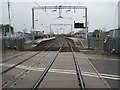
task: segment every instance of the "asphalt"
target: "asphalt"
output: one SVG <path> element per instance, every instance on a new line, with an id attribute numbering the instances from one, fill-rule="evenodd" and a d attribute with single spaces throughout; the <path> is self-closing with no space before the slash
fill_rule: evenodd
<path id="1" fill-rule="evenodd" d="M 112 58 L 102 59 L 102 56 L 100 59 L 96 59 L 92 58 L 94 59 L 89 59 L 90 61 L 95 67 L 99 72 L 100 73 L 108 74 L 111 75 L 115 75 L 119 76 L 119 72 L 118 70 L 119 66 L 118 68 L 118 63 L 120 63 L 120 61 L 116 60 L 118 59 L 114 60 L 108 60 Z M 118 88 L 119 87 L 118 83 L 120 83 L 120 81 L 119 80 L 111 79 L 106 79 L 106 80 L 110 85 L 112 88 Z"/>
<path id="2" fill-rule="evenodd" d="M 108 55 L 104 53 L 104 52 L 100 50 L 101 51 L 91 50 L 81 50 L 86 56 L 89 60 L 94 66 L 98 71 L 100 73 L 106 74 L 109 75 L 115 75 L 118 79 L 119 77 L 119 80 L 115 78 L 114 80 L 114 77 L 107 78 L 107 76 L 105 79 L 111 87 L 112 88 L 119 88 L 120 78 L 120 74 L 119 70 L 120 72 L 119 68 L 120 60 L 119 54 L 110 54 Z M 86 45 L 83 46 L 86 46 L 87 45 L 86 42 L 87 44 L 86 40 L 83 40 L 82 38 L 81 42 Z"/>

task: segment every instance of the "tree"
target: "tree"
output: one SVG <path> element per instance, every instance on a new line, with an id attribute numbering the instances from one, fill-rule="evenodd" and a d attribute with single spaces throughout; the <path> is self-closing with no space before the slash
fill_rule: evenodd
<path id="1" fill-rule="evenodd" d="M 92 36 L 94 37 L 92 38 L 99 38 L 99 36 L 100 30 L 96 29 L 96 31 L 95 29 Z"/>
<path id="2" fill-rule="evenodd" d="M 27 33 L 27 29 L 23 29 L 23 32 L 26 33 Z"/>

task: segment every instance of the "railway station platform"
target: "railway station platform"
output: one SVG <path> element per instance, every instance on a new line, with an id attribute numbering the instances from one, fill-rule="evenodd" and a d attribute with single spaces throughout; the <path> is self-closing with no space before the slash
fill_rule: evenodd
<path id="1" fill-rule="evenodd" d="M 35 47 L 43 41 L 48 41 L 56 38 L 54 37 L 50 37 L 52 38 L 46 38 L 35 40 L 35 44 L 32 45 L 31 48 Z"/>

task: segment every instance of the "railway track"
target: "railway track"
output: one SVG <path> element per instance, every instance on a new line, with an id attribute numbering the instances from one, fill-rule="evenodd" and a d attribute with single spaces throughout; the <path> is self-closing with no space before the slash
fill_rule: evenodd
<path id="1" fill-rule="evenodd" d="M 48 55 L 51 51 L 48 49 L 50 49 L 54 46 L 57 45 L 55 44 L 59 42 L 54 42 L 53 44 L 49 45 L 50 46 L 46 48 L 41 51 L 36 53 L 28 58 L 19 63 L 18 63 L 11 67 L 2 72 L 2 76 L 3 75 L 6 73 L 19 65 L 20 65 L 26 61 L 39 54 L 43 51 L 44 51 L 48 50 L 48 52 L 46 52 L 46 54 L 42 56 L 39 60 L 37 60 L 33 63 L 26 69 L 21 72 L 17 75 L 10 81 L 7 82 L 2 85 L 2 88 L 8 88 L 14 85 L 12 84 L 15 83 L 15 82 L 20 80 L 21 79 L 31 71 L 31 70 L 28 69 L 35 66 L 38 66 L 36 65 L 40 64 L 41 61 L 42 63 L 42 61 L 46 55 Z M 12 58 L 8 59 L 8 60 L 12 60 L 10 59 Z M 20 55 L 16 56 L 17 57 Z M 14 58 L 15 58 L 15 57 L 14 56 Z"/>
<path id="2" fill-rule="evenodd" d="M 2 62 L 0 62 L 0 63 L 4 63 L 18 57 L 23 55 L 27 53 L 28 52 L 21 52 L 23 53 L 19 53 L 13 56 L 7 57 L 8 58 L 3 58 Z M 40 51 L 43 51 L 48 50 L 48 48 L 47 50 L 45 46 L 48 44 L 47 48 L 48 46 L 49 49 L 49 44 L 48 42 L 46 45 L 45 41 L 43 41 L 41 45 L 41 47 L 42 47 Z M 30 50 L 35 51 L 35 48 L 37 47 L 33 48 Z M 54 43 L 54 41 L 53 39 L 50 43 Z M 39 46 L 39 45 L 38 44 L 38 46 Z M 44 47 L 43 47 L 43 46 L 44 46 Z"/>
<path id="3" fill-rule="evenodd" d="M 37 90 L 39 86 L 40 89 L 41 86 L 40 85 L 46 75 L 54 62 L 55 62 L 55 60 L 59 54 L 63 47 L 63 46 L 67 47 L 65 46 L 70 46 L 66 48 L 68 49 L 65 50 L 70 51 L 71 49 L 71 55 L 72 53 L 74 63 L 77 76 L 76 78 L 78 79 L 79 89 L 81 90 L 85 90 L 85 86 L 82 76 L 79 65 L 76 58 L 75 53 L 70 42 L 71 41 L 66 40 L 68 41 L 64 43 L 62 47 L 61 45 L 61 47 L 57 53 L 53 60 L 45 69 L 37 81 L 32 88 L 32 90 Z"/>
<path id="4" fill-rule="evenodd" d="M 15 88 L 19 88 L 23 87 L 24 88 L 28 88 L 28 87 L 32 90 L 36 90 L 47 85 L 47 84 L 45 84 L 47 80 L 49 82 L 50 77 L 51 73 L 51 70 L 58 72 L 56 79 L 57 80 L 56 83 L 54 81 L 54 80 L 49 83 L 52 83 L 50 86 L 54 85 L 52 84 L 56 84 L 56 86 L 58 81 L 59 82 L 61 82 L 61 78 L 60 80 L 58 79 L 60 74 L 59 73 L 65 73 L 61 70 L 66 71 L 63 69 L 69 69 L 73 70 L 72 75 L 64 75 L 66 76 L 62 78 L 72 77 L 73 79 L 73 82 L 71 81 L 74 85 L 73 86 L 78 88 L 80 90 L 86 90 L 86 85 L 83 78 L 81 71 L 81 67 L 77 59 L 78 59 L 75 51 L 76 49 L 75 47 L 74 49 L 74 44 L 68 39 L 62 38 L 58 38 L 57 40 L 48 46 L 44 46 L 44 50 L 42 51 L 38 48 L 42 48 L 42 46 L 39 46 L 33 50 L 37 51 L 37 48 L 39 52 L 38 52 L 24 60 L 16 64 L 2 72 L 2 74 L 3 76 L 9 72 L 7 71 L 10 71 L 15 68 L 19 68 L 19 65 L 25 65 L 22 63 L 28 63 L 29 59 L 33 59 L 31 58 L 38 56 L 42 54 L 42 56 L 38 59 L 34 60 L 34 62 L 33 62 L 26 67 L 24 68 L 23 66 L 23 70 L 19 73 L 15 75 L 12 79 L 7 81 L 7 82 L 2 85 L 1 89 Z M 62 53 L 66 51 L 67 53 L 68 51 L 70 56 L 64 60 L 65 58 L 61 59 L 64 55 L 62 57 Z M 67 60 L 69 60 L 69 63 L 71 65 L 68 65 L 67 61 L 68 62 Z M 53 79 L 54 77 L 57 74 L 53 74 Z M 58 68 L 58 71 L 55 69 L 53 68 Z M 28 80 L 32 80 L 29 82 L 28 84 Z M 61 63 L 59 62 L 63 61 L 63 63 Z M 67 82 L 68 83 L 70 83 L 68 80 Z M 58 84 L 58 88 L 59 87 L 60 85 Z M 64 79 L 62 79 L 63 81 L 64 83 Z M 48 86 L 50 85 L 48 83 Z M 74 82 L 75 82 L 75 84 L 73 83 Z M 67 57 L 67 55 L 65 56 Z M 11 58 L 10 60 L 12 60 Z M 73 74 L 74 72 L 74 76 Z M 8 60 L 9 62 L 9 59 Z M 69 84 L 68 85 L 69 87 Z"/>
<path id="5" fill-rule="evenodd" d="M 50 49 L 50 47 L 54 45 L 55 43 L 56 45 L 56 42 L 51 44 L 46 48 L 47 47 L 42 48 L 42 50 L 34 54 L 20 62 L 5 70 L 0 73 L 0 75 L 2 75 L 11 70 L 17 66 L 27 61 L 32 58 L 41 53 L 41 51 L 45 51 L 49 49 Z M 4 63 L 18 57 L 24 55 L 25 53 L 24 51 L 24 53 L 16 55 L 10 58 L 3 61 L 2 63 Z"/>
<path id="6" fill-rule="evenodd" d="M 15 55 L 6 59 L 3 59 L 2 62 L 0 62 L 1 63 L 4 63 L 13 59 L 20 56 L 24 55 L 26 52 L 22 52 L 22 53 Z"/>
<path id="7" fill-rule="evenodd" d="M 37 90 L 37 89 L 46 75 L 53 64 L 61 50 L 63 46 L 63 42 L 61 46 L 62 47 L 60 47 L 52 61 L 48 64 L 43 72 L 40 76 L 36 83 L 34 85 L 31 90 Z"/>
<path id="8" fill-rule="evenodd" d="M 3 78 L 5 73 L 6 74 L 9 71 L 17 67 L 17 66 L 21 65 L 23 63 L 36 56 L 36 55 L 38 55 L 44 51 L 49 49 L 52 47 L 56 44 L 56 42 L 49 45 L 49 47 L 43 49 L 43 51 L 38 52 L 32 55 L 33 55 L 24 60 L 10 67 L 10 68 L 8 68 L 6 70 L 2 71 L 1 75 L 2 75 Z M 26 72 L 27 70 L 23 70 L 21 73 L 18 74 L 19 74 L 13 77 L 14 80 L 17 77 L 24 73 L 23 72 Z M 6 82 L 1 86 L 4 87 L 9 84 L 8 83 L 10 83 L 10 81 Z M 37 61 L 39 61 L 39 60 L 37 60 L 33 64 L 29 66 L 30 67 L 34 66 L 37 63 Z M 41 59 L 46 56 L 49 52 L 46 52 L 46 54 Z M 8 62 L 9 60 L 12 60 L 11 58 L 10 59 L 8 59 Z M 19 55 L 17 56 L 16 57 L 19 57 Z M 21 55 L 21 54 L 20 54 Z M 15 58 L 15 57 L 14 57 Z M 7 62 L 7 61 L 6 62 Z"/>
<path id="9" fill-rule="evenodd" d="M 82 76 L 80 67 L 78 62 L 74 51 L 72 47 L 70 42 L 68 40 L 68 44 L 70 48 L 72 53 L 75 66 L 77 74 L 79 85 L 81 90 L 85 90 L 85 84 Z"/>
<path id="10" fill-rule="evenodd" d="M 80 70 L 76 60 L 74 52 L 72 47 L 69 41 L 67 41 L 68 45 L 66 45 L 65 39 L 63 44 L 63 42 L 60 44 L 59 42 L 59 47 L 60 46 L 56 53 L 55 54 L 55 55 L 51 61 L 47 64 L 43 72 L 39 74 L 41 75 L 38 76 L 40 76 L 34 84 L 32 88 L 32 90 L 36 90 L 40 85 L 42 81 L 46 75 L 56 59 L 63 47 L 64 46 L 66 46 L 64 47 L 69 46 L 69 48 L 67 47 L 67 51 L 70 51 L 71 50 L 73 57 L 73 58 L 75 65 L 77 73 L 79 85 L 81 89 L 85 88 L 84 86 L 83 79 L 82 81 Z M 46 51 L 46 55 L 45 53 L 40 59 L 35 61 L 35 62 L 28 66 L 29 67 L 25 69 L 18 74 L 11 80 L 2 85 L 2 88 L 0 89 L 4 88 L 5 89 L 12 88 L 21 80 L 32 71 L 31 68 L 33 68 L 39 65 L 45 58 L 48 54 L 50 54 L 52 50 L 50 52 L 49 49 L 47 53 Z M 39 52 L 35 53 L 35 54 L 31 56 L 19 63 L 18 63 L 2 72 L 2 76 L 3 75 L 12 69 L 18 66 L 19 65 L 20 65 L 26 61 L 39 54 L 41 52 Z M 53 44 L 48 48 L 52 48 L 54 45 L 55 47 L 58 46 L 55 42 L 53 46 Z"/>

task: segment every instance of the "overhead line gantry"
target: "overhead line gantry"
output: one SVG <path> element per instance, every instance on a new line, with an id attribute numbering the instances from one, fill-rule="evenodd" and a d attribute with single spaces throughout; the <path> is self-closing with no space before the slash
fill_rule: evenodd
<path id="1" fill-rule="evenodd" d="M 41 6 L 33 7 L 32 10 L 32 28 L 34 31 L 34 11 L 40 9 L 44 9 L 46 11 L 48 9 L 56 9 L 57 10 L 58 8 L 59 12 L 59 17 L 57 18 L 63 18 L 61 15 L 61 10 L 64 9 L 74 9 L 74 13 L 76 9 L 84 9 L 85 11 L 85 28 L 88 29 L 87 24 L 87 7 L 85 6 L 64 6 L 60 5 L 58 6 Z M 35 41 L 34 34 L 33 35 L 33 43 Z"/>

